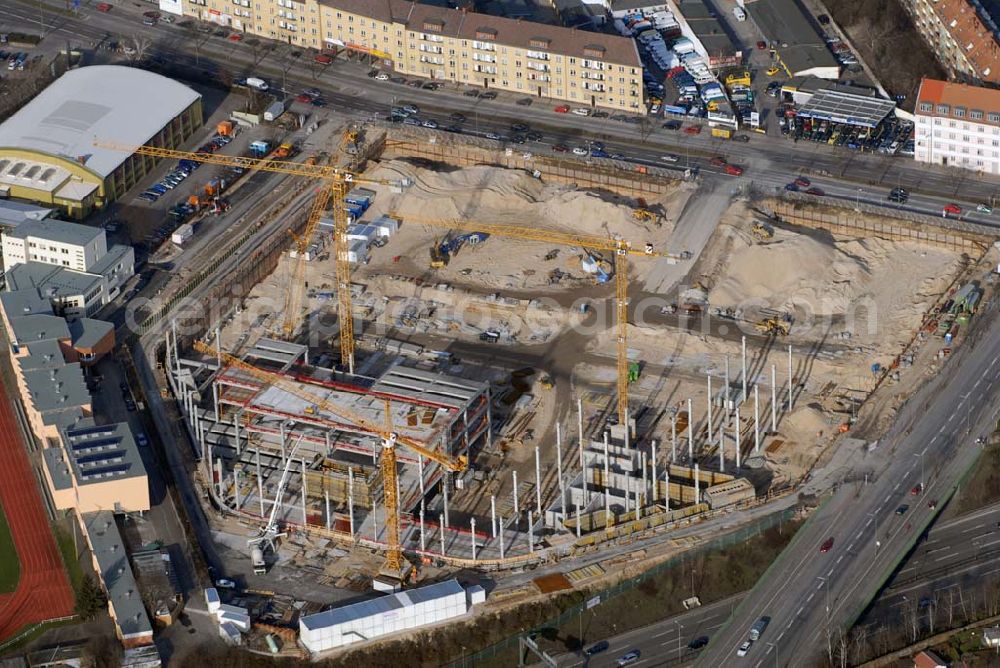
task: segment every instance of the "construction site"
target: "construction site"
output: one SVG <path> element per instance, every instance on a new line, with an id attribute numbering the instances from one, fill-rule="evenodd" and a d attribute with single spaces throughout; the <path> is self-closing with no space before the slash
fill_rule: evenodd
<path id="1" fill-rule="evenodd" d="M 327 164 L 207 156 L 144 148 L 152 154 L 261 169 L 313 180 L 314 202 L 277 265 L 232 308 L 192 336 L 182 321 L 166 339 L 163 369 L 194 446 L 218 541 L 242 558 L 248 582 L 280 582 L 285 568 L 306 573 L 322 586 L 390 592 L 467 568 L 503 572 L 573 557 L 578 550 L 631 533 L 664 531 L 792 492 L 836 435 L 888 419 L 922 374 L 946 358 L 987 287 L 970 282 L 978 263 L 995 251 L 971 238 L 929 243 L 823 225 L 776 212 L 751 194 L 729 194 L 721 217 L 710 220 L 692 213 L 701 206 L 698 181 L 676 172 L 604 175 L 597 169 L 574 172 L 519 154 L 493 155 L 477 145 L 429 141 L 417 131 L 351 126 Z M 702 248 L 678 247 L 680 222 L 710 227 Z M 867 401 L 875 388 L 888 383 L 898 388 L 876 406 Z"/>

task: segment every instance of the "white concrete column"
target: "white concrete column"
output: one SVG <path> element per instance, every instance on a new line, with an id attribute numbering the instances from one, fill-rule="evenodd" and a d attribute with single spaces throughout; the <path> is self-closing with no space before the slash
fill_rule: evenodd
<path id="1" fill-rule="evenodd" d="M 741 378 L 742 384 L 741 399 L 741 403 L 745 402 L 747 397 L 747 362 L 746 341 L 746 337 L 744 334 L 741 339 L 742 353 L 742 369 Z"/>
<path id="2" fill-rule="evenodd" d="M 324 489 L 325 513 L 325 528 L 329 531 L 331 528 L 331 513 L 329 497 L 329 493 L 327 489 Z"/>
<path id="3" fill-rule="evenodd" d="M 724 431 L 719 441 L 719 447 L 718 451 L 719 455 L 719 469 L 721 472 L 725 472 L 725 462 L 724 458 L 725 440 L 725 436 Z"/>
<path id="4" fill-rule="evenodd" d="M 728 354 L 725 357 L 725 378 L 724 409 L 724 415 L 728 416 L 729 410 L 729 402 L 731 390 L 730 365 Z"/>
<path id="5" fill-rule="evenodd" d="M 583 500 L 586 506 L 588 499 L 586 473 L 584 454 L 584 436 L 582 410 L 582 399 L 577 399 L 578 409 L 579 450 L 579 456 L 581 471 L 582 482 Z"/>
<path id="6" fill-rule="evenodd" d="M 445 533 L 443 525 L 440 528 L 440 554 L 442 557 L 446 556 Z"/>
<path id="7" fill-rule="evenodd" d="M 476 560 L 476 551 L 477 547 L 475 529 L 476 525 L 476 521 L 473 516 L 470 520 L 471 533 L 472 555 L 472 561 L 475 562 Z"/>
<path id="8" fill-rule="evenodd" d="M 348 465 L 348 510 L 349 514 L 350 534 L 353 541 L 355 538 L 354 500 L 353 491 L 354 483 L 353 468 Z M 374 517 L 375 508 L 373 503 L 373 515 Z"/>
<path id="9" fill-rule="evenodd" d="M 301 502 L 302 522 L 303 526 L 308 526 L 307 508 L 308 503 L 307 498 L 306 466 L 304 458 L 301 462 L 302 485 L 301 488 Z"/>
<path id="10" fill-rule="evenodd" d="M 419 486 L 422 499 L 426 496 L 425 487 L 424 475 L 423 456 L 417 452 L 418 462 L 418 466 Z"/>
<path id="11" fill-rule="evenodd" d="M 610 516 L 610 505 L 609 486 L 610 482 L 609 467 L 609 448 L 607 430 L 604 433 L 604 476 L 603 480 L 605 508 L 606 514 Z"/>
<path id="12" fill-rule="evenodd" d="M 706 373 L 707 381 L 707 433 L 709 445 L 713 442 L 712 418 L 713 418 L 712 393 L 712 381 L 710 373 Z"/>
<path id="13" fill-rule="evenodd" d="M 776 420 L 777 410 L 776 373 L 776 367 L 773 363 L 771 366 L 771 385 L 772 389 L 771 398 L 771 429 L 772 433 L 776 433 L 777 429 L 777 418 Z"/>
<path id="14" fill-rule="evenodd" d="M 213 404 L 215 420 L 216 424 L 220 422 L 219 401 L 219 389 L 217 383 L 213 382 L 212 384 Z"/>
<path id="15" fill-rule="evenodd" d="M 793 382 L 792 359 L 792 347 L 789 343 L 788 350 L 788 411 L 791 412 L 793 408 Z"/>
<path id="16" fill-rule="evenodd" d="M 642 478 L 642 494 L 645 496 L 648 492 L 647 462 L 647 455 L 644 451 L 641 454 Z"/>
<path id="17" fill-rule="evenodd" d="M 518 494 L 517 471 L 513 469 L 512 474 L 513 487 L 512 492 L 514 511 L 515 517 L 519 518 L 519 505 Z"/>
<path id="18" fill-rule="evenodd" d="M 557 471 L 560 500 L 559 504 L 564 517 L 568 517 L 568 509 L 566 503 L 565 489 L 563 471 L 561 445 L 561 431 L 560 424 L 556 422 L 556 439 L 557 461 Z"/>
<path id="19" fill-rule="evenodd" d="M 421 553 L 427 552 L 426 551 L 425 516 L 425 512 L 423 500 L 421 502 L 421 507 L 419 513 L 419 536 Z"/>
<path id="20" fill-rule="evenodd" d="M 694 463 L 694 475 L 695 497 L 695 503 L 700 502 L 700 477 L 699 479 L 700 472 L 698 463 Z"/>
<path id="21" fill-rule="evenodd" d="M 448 475 L 446 472 L 442 477 L 443 505 L 443 517 L 442 532 L 445 528 L 450 527 L 449 516 L 449 494 Z"/>
<path id="22" fill-rule="evenodd" d="M 491 495 L 491 530 L 492 538 L 496 539 L 497 535 L 496 516 L 496 500 L 495 495 Z"/>
<path id="23" fill-rule="evenodd" d="M 260 452 L 259 445 L 256 449 L 256 463 L 257 479 L 258 493 L 260 512 L 260 517 L 265 518 L 265 511 L 263 489 L 262 483 L 263 483 L 261 467 Z"/>
<path id="24" fill-rule="evenodd" d="M 576 509 L 576 516 L 577 520 L 576 527 L 576 537 L 579 539 L 581 536 L 581 530 L 582 518 L 579 503 L 577 502 L 575 503 Z"/>
<path id="25" fill-rule="evenodd" d="M 692 405 L 692 401 L 689 397 L 687 401 L 688 405 L 688 438 L 689 442 L 688 446 L 689 462 L 693 461 L 694 423 L 693 410 Z"/>
<path id="26" fill-rule="evenodd" d="M 533 541 L 534 533 L 534 525 L 532 517 L 532 513 L 529 509 L 527 512 L 528 528 L 529 533 L 528 538 L 529 553 L 533 554 L 534 550 L 534 539 Z"/>
<path id="27" fill-rule="evenodd" d="M 542 501 L 541 478 L 540 455 L 540 450 L 539 446 L 535 446 L 535 459 L 536 485 L 535 483 L 536 491 L 536 507 L 537 511 L 541 516 L 542 510 Z"/>
<path id="28" fill-rule="evenodd" d="M 737 406 L 735 412 L 735 434 L 736 452 L 737 470 L 739 467 L 739 463 L 741 456 L 741 426 L 739 405 Z"/>
<path id="29" fill-rule="evenodd" d="M 754 453 L 758 455 L 760 447 L 760 436 L 759 403 L 759 387 L 755 383 L 754 388 L 754 435 L 755 439 L 754 448 Z"/>
<path id="30" fill-rule="evenodd" d="M 655 439 L 651 441 L 652 455 L 651 467 L 652 483 L 652 500 L 654 504 L 658 501 L 658 480 L 657 461 L 658 455 L 656 439 Z"/>
<path id="31" fill-rule="evenodd" d="M 625 509 L 624 511 L 626 515 L 631 511 L 630 503 L 631 485 L 631 477 L 626 474 L 624 478 L 624 495 Z"/>

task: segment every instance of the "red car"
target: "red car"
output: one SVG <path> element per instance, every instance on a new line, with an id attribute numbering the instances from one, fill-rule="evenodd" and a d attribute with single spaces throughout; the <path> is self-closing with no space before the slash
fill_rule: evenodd
<path id="1" fill-rule="evenodd" d="M 923 483 L 919 483 L 911 489 L 911 495 L 915 496 L 920 494 L 921 493 L 923 488 Z"/>
<path id="2" fill-rule="evenodd" d="M 794 183 L 798 186 L 803 188 L 807 188 L 811 185 L 811 181 L 807 178 L 803 176 L 800 176 L 795 179 Z"/>
<path id="3" fill-rule="evenodd" d="M 240 42 L 242 38 L 242 34 L 240 33 L 233 33 L 229 35 L 227 39 L 232 42 Z"/>
<path id="4" fill-rule="evenodd" d="M 684 128 L 684 133 L 691 135 L 697 135 L 701 133 L 701 126 L 697 125 L 690 125 Z"/>
<path id="5" fill-rule="evenodd" d="M 554 108 L 555 113 L 567 113 L 570 111 L 570 107 L 567 105 L 559 105 Z"/>
<path id="6" fill-rule="evenodd" d="M 710 162 L 711 165 L 717 167 L 724 167 L 727 163 L 725 159 L 721 157 L 716 156 L 711 159 Z"/>
<path id="7" fill-rule="evenodd" d="M 319 64 L 328 65 L 333 63 L 333 57 L 327 54 L 321 53 L 314 56 L 314 61 Z"/>
<path id="8" fill-rule="evenodd" d="M 756 43 L 756 46 L 758 50 L 766 50 L 767 48 L 767 44 L 765 41 L 761 40 Z"/>
<path id="9" fill-rule="evenodd" d="M 743 173 L 743 168 L 735 165 L 729 164 L 724 165 L 724 170 L 726 174 L 734 176 L 741 176 Z"/>
<path id="10" fill-rule="evenodd" d="M 821 197 L 825 195 L 825 192 L 821 189 L 817 187 L 812 187 L 805 190 L 806 194 Z"/>
<path id="11" fill-rule="evenodd" d="M 953 203 L 950 203 L 943 208 L 943 215 L 946 216 L 949 214 L 956 215 L 961 215 L 962 211 L 961 207 Z"/>
<path id="12" fill-rule="evenodd" d="M 97 10 L 101 12 L 107 13 L 112 9 L 112 5 L 108 3 L 104 2 L 99 2 L 96 6 Z"/>
<path id="13" fill-rule="evenodd" d="M 825 553 L 829 552 L 832 547 L 834 543 L 834 538 L 830 537 L 821 545 L 820 550 L 821 553 Z"/>
<path id="14" fill-rule="evenodd" d="M 309 95 L 303 93 L 296 96 L 295 101 L 302 103 L 308 103 L 312 102 L 313 98 Z"/>

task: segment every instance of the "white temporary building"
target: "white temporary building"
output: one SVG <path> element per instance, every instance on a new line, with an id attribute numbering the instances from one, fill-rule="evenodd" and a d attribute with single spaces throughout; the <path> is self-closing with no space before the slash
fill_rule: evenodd
<path id="1" fill-rule="evenodd" d="M 465 614 L 470 606 L 466 592 L 456 579 L 397 593 L 375 599 L 333 609 L 300 618 L 300 642 L 309 652 L 318 653 L 400 631 L 437 623 Z"/>

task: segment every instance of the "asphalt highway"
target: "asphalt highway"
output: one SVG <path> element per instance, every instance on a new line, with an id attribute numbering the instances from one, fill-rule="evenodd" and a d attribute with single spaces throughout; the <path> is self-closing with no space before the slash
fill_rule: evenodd
<path id="1" fill-rule="evenodd" d="M 737 650 L 753 624 L 764 615 L 771 618 L 768 628 L 743 661 L 747 666 L 788 665 L 816 659 L 854 621 L 931 522 L 940 508 L 939 500 L 947 498 L 978 457 L 981 447 L 975 440 L 989 432 L 1000 396 L 1000 328 L 991 327 L 996 311 L 980 313 L 978 329 L 966 343 L 945 369 L 902 408 L 895 424 L 872 452 L 860 446 L 851 467 L 873 467 L 877 474 L 866 482 L 842 483 L 809 520 L 735 613 L 731 620 L 700 658 L 699 666 L 729 665 L 737 660 Z M 833 543 L 829 550 L 822 550 L 831 538 Z"/>

